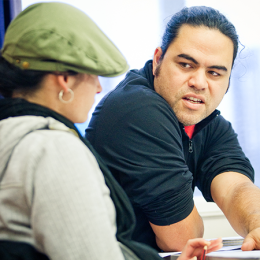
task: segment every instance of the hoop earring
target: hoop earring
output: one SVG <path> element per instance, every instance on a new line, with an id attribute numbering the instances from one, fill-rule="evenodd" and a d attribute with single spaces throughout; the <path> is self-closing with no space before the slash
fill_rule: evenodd
<path id="1" fill-rule="evenodd" d="M 71 95 L 70 99 L 66 101 L 66 100 L 63 99 L 64 90 L 61 90 L 59 93 L 59 100 L 63 103 L 68 103 L 72 102 L 72 101 L 74 98 L 74 93 L 70 88 L 68 91 Z"/>

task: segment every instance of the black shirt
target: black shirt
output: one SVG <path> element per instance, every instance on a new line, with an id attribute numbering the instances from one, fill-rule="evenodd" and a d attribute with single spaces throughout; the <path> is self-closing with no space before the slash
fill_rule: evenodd
<path id="1" fill-rule="evenodd" d="M 158 94 L 154 90 L 153 83 L 152 62 L 148 61 L 143 69 L 130 71 L 116 89 L 103 98 L 93 114 L 89 127 L 86 131 L 86 137 L 105 161 L 112 173 L 128 195 L 135 211 L 137 221 L 133 239 L 150 245 L 158 249 L 155 240 L 155 236 L 148 221 L 156 225 L 169 225 L 181 221 L 190 214 L 194 206 L 193 197 L 194 186 L 198 187 L 207 201 L 213 201 L 210 192 L 210 186 L 213 179 L 216 175 L 228 171 L 240 172 L 253 179 L 254 173 L 250 163 L 243 153 L 231 124 L 223 118 L 217 110 L 208 117 L 196 125 L 194 134 L 191 141 L 185 132 L 182 124 L 178 122 L 177 118 L 169 104 Z"/>

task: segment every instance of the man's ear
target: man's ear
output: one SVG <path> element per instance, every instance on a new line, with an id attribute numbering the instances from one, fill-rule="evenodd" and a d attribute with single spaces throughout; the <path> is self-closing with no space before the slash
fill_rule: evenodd
<path id="1" fill-rule="evenodd" d="M 155 50 L 153 60 L 153 75 L 155 75 L 155 72 L 157 67 L 160 63 L 160 59 L 162 54 L 162 50 L 161 47 L 157 47 Z"/>
<path id="2" fill-rule="evenodd" d="M 230 75 L 227 89 L 225 93 L 225 95 L 228 91 L 230 86 L 230 81 L 231 75 Z"/>

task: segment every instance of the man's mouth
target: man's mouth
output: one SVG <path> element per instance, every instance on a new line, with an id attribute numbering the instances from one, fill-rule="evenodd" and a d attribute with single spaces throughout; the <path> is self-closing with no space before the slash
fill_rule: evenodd
<path id="1" fill-rule="evenodd" d="M 190 101 L 191 103 L 198 104 L 203 103 L 203 101 L 197 98 L 191 97 L 186 97 L 183 99 Z"/>

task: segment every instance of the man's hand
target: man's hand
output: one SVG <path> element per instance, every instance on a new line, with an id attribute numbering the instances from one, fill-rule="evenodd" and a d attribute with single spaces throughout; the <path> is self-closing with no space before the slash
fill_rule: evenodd
<path id="1" fill-rule="evenodd" d="M 245 238 L 242 245 L 241 249 L 244 251 L 250 251 L 255 249 L 260 250 L 260 228 L 255 228 L 257 229 L 252 230 Z"/>
<path id="2" fill-rule="evenodd" d="M 202 238 L 195 238 L 197 239 L 192 239 L 188 240 L 188 241 L 183 249 L 182 253 L 181 254 L 178 258 L 178 260 L 184 260 L 197 259 L 193 257 L 197 257 L 197 258 L 201 257 L 201 255 L 203 251 L 204 246 L 207 246 L 207 253 L 209 253 L 215 251 L 219 249 L 223 246 L 222 241 L 222 239 L 220 238 L 214 240 L 208 241 Z"/>

